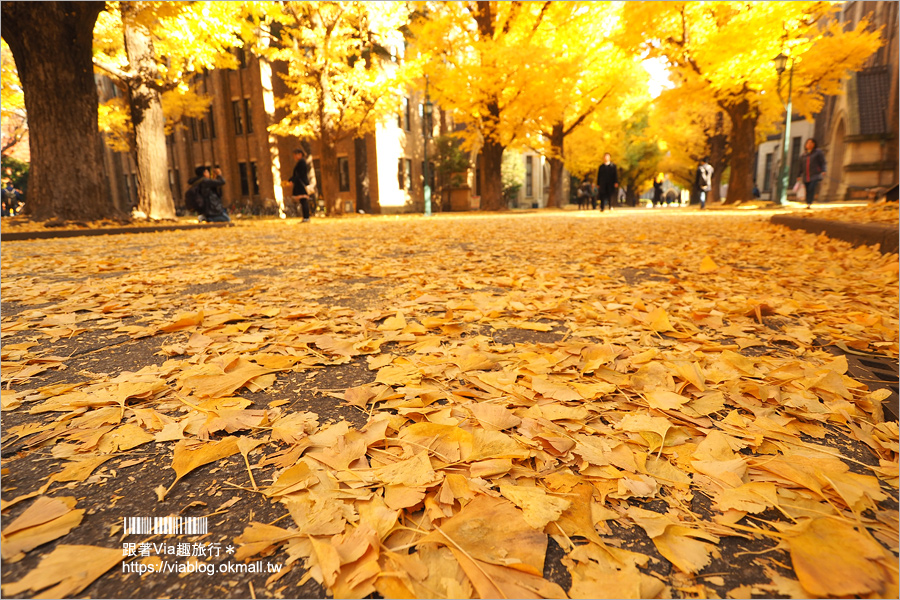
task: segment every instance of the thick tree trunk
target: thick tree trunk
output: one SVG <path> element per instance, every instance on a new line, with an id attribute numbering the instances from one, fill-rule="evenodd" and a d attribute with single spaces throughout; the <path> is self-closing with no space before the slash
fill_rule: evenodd
<path id="1" fill-rule="evenodd" d="M 482 190 L 480 210 L 494 211 L 506 208 L 503 202 L 501 165 L 504 148 L 500 143 L 488 139 L 482 148 L 483 167 L 482 172 Z"/>
<path id="2" fill-rule="evenodd" d="M 728 139 L 724 127 L 724 115 L 720 110 L 716 115 L 716 122 L 714 133 L 709 140 L 709 161 L 714 170 L 711 182 L 711 190 L 709 194 L 708 202 L 713 203 L 717 203 L 721 202 L 721 184 L 725 169 L 727 165 L 727 147 Z"/>
<path id="3" fill-rule="evenodd" d="M 103 162 L 96 140 L 98 129 L 98 96 L 93 74 L 92 55 L 93 28 L 98 15 L 104 8 L 104 2 L 12 2 L 2 2 L 3 37 L 11 48 L 23 88 L 29 124 L 29 142 L 31 161 L 28 199 L 25 210 L 32 217 L 43 220 L 52 218 L 92 220 L 121 216 L 103 192 Z"/>
<path id="4" fill-rule="evenodd" d="M 550 138 L 551 150 L 551 157 L 549 158 L 550 174 L 550 181 L 549 196 L 547 206 L 549 208 L 557 208 L 563 205 L 563 183 L 562 179 L 564 151 L 564 140 L 565 138 L 563 124 L 559 122 L 553 126 Z"/>
<path id="5" fill-rule="evenodd" d="M 755 130 L 758 117 L 746 99 L 736 104 L 726 108 L 732 123 L 731 142 L 731 171 L 727 195 L 726 204 L 731 204 L 752 199 L 753 179 L 753 164 L 755 149 Z"/>
<path id="6" fill-rule="evenodd" d="M 342 214 L 343 208 L 338 197 L 339 188 L 338 171 L 338 161 L 336 144 L 331 135 L 324 131 L 321 138 L 321 162 L 322 192 L 325 202 L 326 214 L 329 216 Z"/>
<path id="7" fill-rule="evenodd" d="M 128 82 L 130 110 L 134 133 L 135 152 L 138 175 L 137 179 L 138 209 L 154 220 L 175 218 L 175 209 L 168 183 L 168 170 L 167 149 L 165 141 L 165 126 L 160 91 L 152 85 L 158 74 L 150 31 L 137 18 L 140 10 L 139 3 L 124 3 L 121 5 L 124 27 L 125 49 L 131 69 L 136 76 Z"/>

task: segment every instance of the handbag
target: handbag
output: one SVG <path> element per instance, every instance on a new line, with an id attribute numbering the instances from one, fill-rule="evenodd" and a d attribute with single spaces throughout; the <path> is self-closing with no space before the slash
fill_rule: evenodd
<path id="1" fill-rule="evenodd" d="M 805 201 L 806 197 L 806 191 L 805 187 L 798 178 L 793 189 L 795 195 L 797 199 Z"/>

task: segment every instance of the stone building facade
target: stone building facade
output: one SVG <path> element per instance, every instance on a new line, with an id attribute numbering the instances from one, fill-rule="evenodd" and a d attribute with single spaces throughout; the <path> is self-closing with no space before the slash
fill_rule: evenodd
<path id="1" fill-rule="evenodd" d="M 898 184 L 898 137 L 900 130 L 898 123 L 898 80 L 900 69 L 898 57 L 898 3 L 891 1 L 852 1 L 844 3 L 838 17 L 848 27 L 854 27 L 862 18 L 868 17 L 871 28 L 881 29 L 883 45 L 869 60 L 862 70 L 854 74 L 846 81 L 840 94 L 826 99 L 825 107 L 815 118 L 815 136 L 826 153 L 828 168 L 820 196 L 822 200 L 838 200 L 869 199 Z"/>

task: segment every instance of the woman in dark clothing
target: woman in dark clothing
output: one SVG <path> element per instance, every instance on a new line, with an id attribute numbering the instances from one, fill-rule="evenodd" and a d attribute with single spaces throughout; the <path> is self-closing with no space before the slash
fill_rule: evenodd
<path id="1" fill-rule="evenodd" d="M 817 141 L 811 138 L 806 140 L 805 147 L 806 152 L 800 157 L 801 169 L 801 180 L 805 187 L 807 208 L 811 208 L 818 187 L 826 172 L 826 159 L 823 151 L 817 147 Z"/>
<path id="2" fill-rule="evenodd" d="M 197 186 L 203 204 L 201 214 L 198 219 L 199 221 L 216 222 L 229 222 L 230 220 L 221 198 L 222 188 L 226 183 L 219 168 L 214 169 L 215 178 L 210 178 L 210 171 L 208 167 L 200 166 L 195 169 L 195 177 L 188 181 L 189 186 Z"/>

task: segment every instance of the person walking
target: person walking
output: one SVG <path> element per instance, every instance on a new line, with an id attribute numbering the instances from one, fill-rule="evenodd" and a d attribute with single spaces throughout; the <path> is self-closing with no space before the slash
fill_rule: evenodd
<path id="1" fill-rule="evenodd" d="M 592 198 L 592 184 L 589 177 L 586 175 L 577 191 L 576 197 L 579 210 L 586 209 L 591 204 Z"/>
<path id="2" fill-rule="evenodd" d="M 652 202 L 654 207 L 663 205 L 663 188 L 664 174 L 660 172 L 654 180 L 653 185 L 653 198 Z"/>
<path id="3" fill-rule="evenodd" d="M 200 166 L 195 169 L 195 176 L 187 182 L 189 186 L 197 186 L 202 205 L 202 209 L 198 218 L 198 222 L 230 222 L 230 218 L 222 202 L 222 189 L 226 182 L 222 175 L 221 169 L 217 167 L 212 170 L 214 178 L 210 176 L 210 168 L 205 166 Z"/>
<path id="4" fill-rule="evenodd" d="M 700 201 L 700 209 L 705 209 L 707 194 L 711 188 L 711 180 L 714 170 L 712 166 L 708 162 L 708 158 L 704 156 L 701 160 L 696 173 L 695 180 L 695 189 L 698 193 Z"/>
<path id="5" fill-rule="evenodd" d="M 612 199 L 617 198 L 617 194 L 619 185 L 616 165 L 612 162 L 610 153 L 604 153 L 604 162 L 599 166 L 597 174 L 597 183 L 600 208 L 601 212 L 606 208 L 612 209 Z"/>
<path id="6" fill-rule="evenodd" d="M 800 179 L 805 187 L 807 209 L 810 209 L 821 181 L 824 177 L 826 170 L 826 159 L 823 151 L 817 147 L 816 139 L 810 138 L 805 141 L 805 153 L 800 157 L 801 169 L 801 175 Z"/>
<path id="7" fill-rule="evenodd" d="M 293 155 L 296 162 L 290 180 L 289 180 L 292 185 L 292 198 L 294 202 L 300 205 L 302 213 L 302 223 L 308 223 L 310 219 L 310 213 L 308 189 L 310 184 L 309 177 L 309 169 L 305 157 L 305 151 L 299 147 L 294 150 Z"/>

